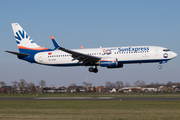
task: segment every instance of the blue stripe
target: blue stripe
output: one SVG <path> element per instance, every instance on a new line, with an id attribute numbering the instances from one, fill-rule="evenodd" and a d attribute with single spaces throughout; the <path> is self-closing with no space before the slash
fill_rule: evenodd
<path id="1" fill-rule="evenodd" d="M 167 61 L 171 59 L 158 59 L 156 60 L 139 60 L 125 61 L 118 61 L 118 63 L 123 64 L 137 63 L 147 63 L 156 62 Z M 93 66 L 91 64 L 87 64 L 85 65 L 82 63 L 68 63 L 66 64 L 44 64 L 42 65 L 54 66 L 58 66 L 56 67 L 60 66 L 58 67 L 64 67 L 77 66 Z"/>
<path id="2" fill-rule="evenodd" d="M 137 60 L 123 61 L 118 61 L 118 63 L 128 64 L 131 63 L 145 63 L 158 62 L 172 60 L 170 59 L 155 59 L 153 60 Z"/>

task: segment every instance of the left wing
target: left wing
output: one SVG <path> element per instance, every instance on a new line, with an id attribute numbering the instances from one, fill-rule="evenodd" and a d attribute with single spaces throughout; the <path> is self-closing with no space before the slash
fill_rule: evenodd
<path id="1" fill-rule="evenodd" d="M 88 63 L 92 64 L 99 61 L 100 59 L 101 61 L 101 57 L 99 57 L 93 56 L 78 52 L 72 50 L 66 49 L 60 46 L 59 45 L 51 35 L 51 38 L 55 47 L 56 48 L 57 48 L 62 51 L 67 52 L 68 53 L 73 55 L 71 56 L 75 59 L 72 59 L 72 61 L 75 60 L 79 60 L 79 62 L 83 62 L 83 64 L 88 64 Z"/>
<path id="2" fill-rule="evenodd" d="M 75 59 L 72 60 L 76 60 L 76 59 L 80 61 L 78 62 L 83 62 L 85 64 L 92 62 L 96 62 L 100 60 L 101 58 L 100 57 L 92 56 L 82 53 L 78 52 L 63 48 L 64 47 L 59 47 L 58 49 L 68 53 L 71 54 L 73 55 L 71 56 Z"/>

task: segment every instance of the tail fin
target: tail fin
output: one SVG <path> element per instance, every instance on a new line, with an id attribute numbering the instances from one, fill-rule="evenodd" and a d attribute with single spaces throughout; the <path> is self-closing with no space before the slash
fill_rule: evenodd
<path id="1" fill-rule="evenodd" d="M 39 51 L 46 50 L 49 48 L 45 48 L 38 45 L 34 42 L 22 27 L 17 23 L 12 23 L 12 26 L 15 37 L 15 39 L 17 43 L 17 45 L 19 49 L 20 53 L 29 53 L 33 51 Z"/>

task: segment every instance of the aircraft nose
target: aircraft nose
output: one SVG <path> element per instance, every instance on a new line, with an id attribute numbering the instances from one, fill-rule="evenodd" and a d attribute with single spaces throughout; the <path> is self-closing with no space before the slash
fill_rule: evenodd
<path id="1" fill-rule="evenodd" d="M 177 57 L 177 53 L 173 52 L 172 55 L 173 58 Z"/>

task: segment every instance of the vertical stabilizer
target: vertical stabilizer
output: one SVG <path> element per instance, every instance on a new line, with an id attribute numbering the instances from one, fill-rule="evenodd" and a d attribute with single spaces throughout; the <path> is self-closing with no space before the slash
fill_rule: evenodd
<path id="1" fill-rule="evenodd" d="M 39 51 L 43 50 L 47 50 L 47 48 L 42 47 L 36 44 L 21 26 L 17 23 L 12 23 L 12 28 L 14 33 L 15 39 L 17 43 L 17 45 L 19 49 L 20 53 L 28 53 L 35 50 L 41 50 Z"/>

